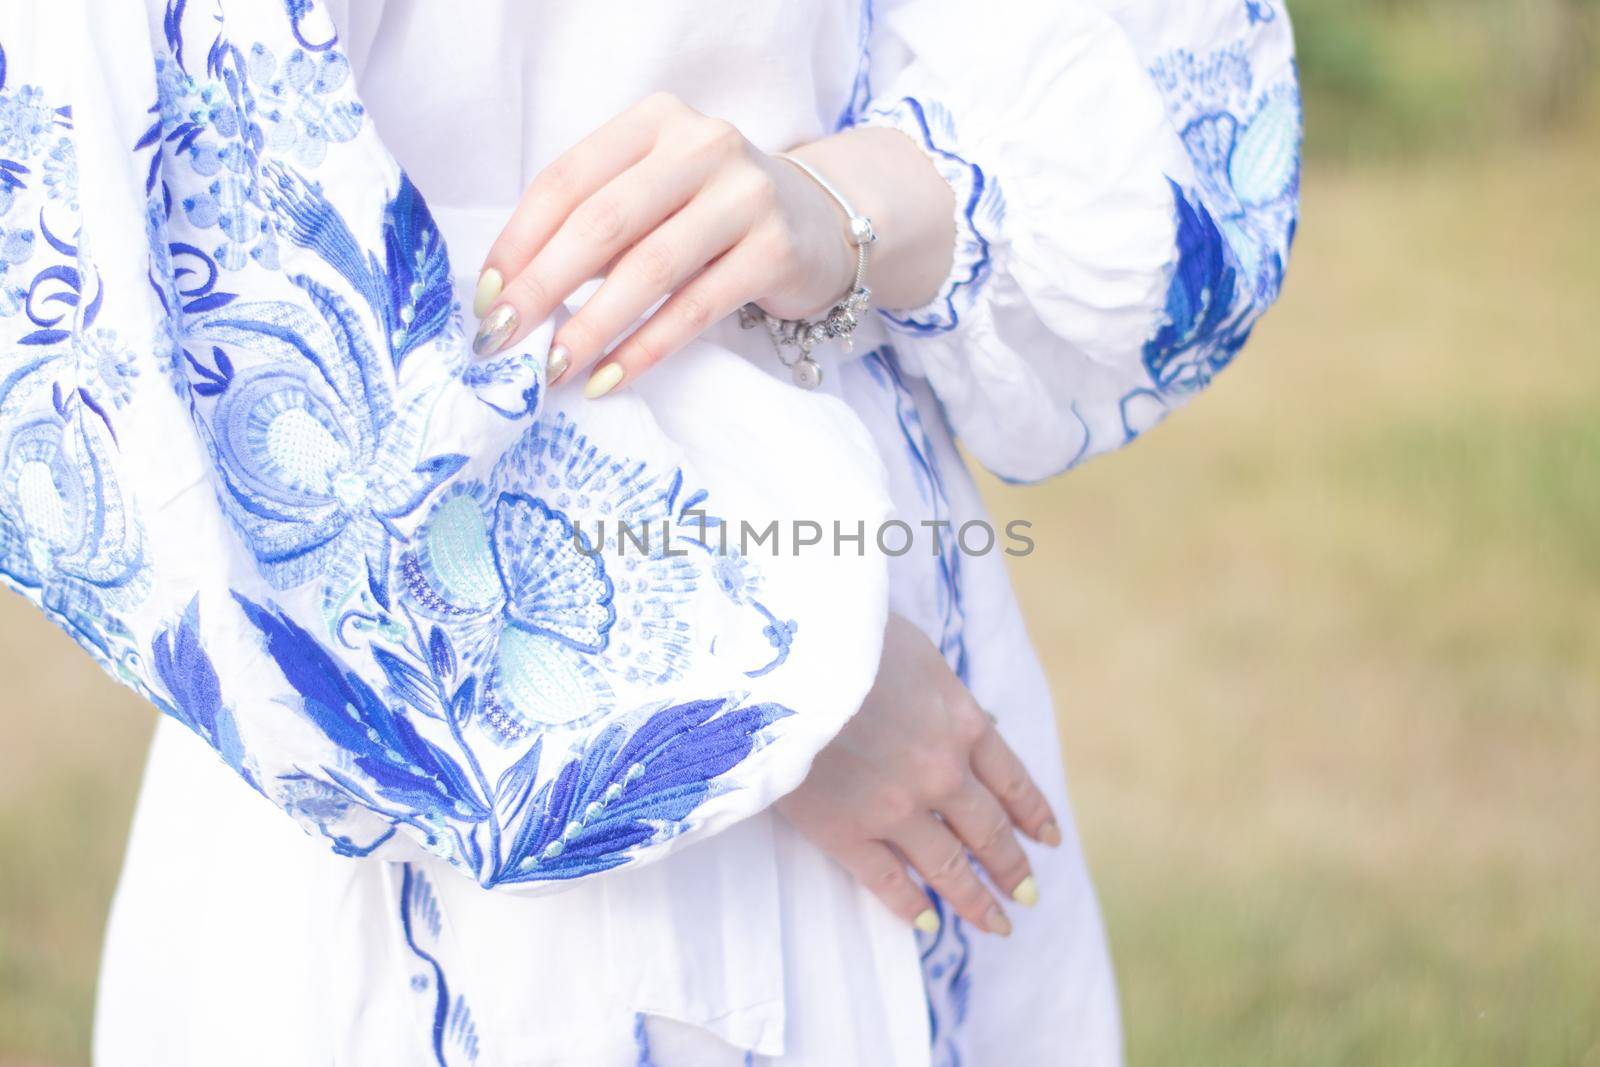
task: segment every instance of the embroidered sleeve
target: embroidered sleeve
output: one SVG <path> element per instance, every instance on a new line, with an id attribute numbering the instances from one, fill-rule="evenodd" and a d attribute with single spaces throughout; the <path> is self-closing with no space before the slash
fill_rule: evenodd
<path id="1" fill-rule="evenodd" d="M 163 5 L 98 4 L 104 22 L 88 33 L 76 5 L 13 5 L 0 12 L 0 579 L 69 632 L 104 668 L 196 734 L 245 782 L 342 855 L 404 860 L 431 853 L 485 887 L 546 888 L 650 859 L 757 812 L 800 783 L 814 755 L 857 709 L 873 678 L 888 596 L 881 558 L 782 553 L 763 543 L 768 516 L 803 515 L 827 526 L 889 514 L 880 463 L 864 428 L 709 346 L 697 369 L 602 406 L 546 397 L 542 369 L 549 323 L 504 357 L 470 363 L 459 310 L 468 281 L 451 268 L 445 234 L 370 122 L 324 8 L 306 4 Z M 824 475 L 774 478 L 726 440 L 812 440 Z M 710 420 L 696 399 L 734 392 L 740 401 Z M 96 47 L 117 40 L 121 62 L 107 68 Z"/>
<path id="2" fill-rule="evenodd" d="M 1278 0 L 1214 0 L 1193 4 L 1098 0 L 1082 5 L 1011 5 L 978 13 L 954 0 L 891 0 L 863 7 L 864 60 L 843 124 L 866 122 L 897 127 L 916 139 L 955 191 L 957 248 L 953 270 L 934 302 L 908 312 L 886 312 L 908 369 L 926 376 L 971 453 L 996 472 L 1013 480 L 1040 480 L 1132 440 L 1209 383 L 1239 352 L 1257 319 L 1278 296 L 1297 215 L 1301 122 L 1289 19 Z"/>

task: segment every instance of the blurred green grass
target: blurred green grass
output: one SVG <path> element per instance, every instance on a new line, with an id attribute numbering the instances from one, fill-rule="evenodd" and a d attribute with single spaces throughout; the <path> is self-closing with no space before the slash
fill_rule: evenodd
<path id="1" fill-rule="evenodd" d="M 1099 883 L 1123 985 L 1132 1065 L 1600 1065 L 1600 414 L 1600 365 L 1591 314 L 1600 281 L 1600 205 L 1595 198 L 1600 126 L 1592 118 L 1594 0 L 1294 0 L 1311 131 L 1304 225 L 1285 299 L 1215 391 L 1140 444 L 1043 488 L 985 487 L 997 514 L 1034 520 L 1040 550 L 1016 566 L 1019 591 L 1056 688 L 1079 817 Z M 7 679 L 0 753 L 0 1067 L 62 1067 L 86 1063 L 98 945 L 152 716 L 19 600 L 0 597 L 0 675 Z"/>
<path id="2" fill-rule="evenodd" d="M 1594 103 L 1595 48 L 1600 40 L 1600 0 L 1287 0 L 1295 22 L 1308 119 L 1308 151 L 1321 159 L 1432 158 L 1480 151 L 1562 123 Z"/>
<path id="3" fill-rule="evenodd" d="M 988 486 L 997 513 L 1034 519 L 1039 552 L 1014 566 L 1019 589 L 1055 688 L 1079 816 L 1102 893 L 1124 992 L 1132 1065 L 1600 1065 L 1600 437 L 1600 358 L 1591 316 L 1600 281 L 1600 208 L 1593 177 L 1600 126 L 1523 139 L 1468 166 L 1314 164 L 1306 176 L 1304 227 L 1284 300 L 1216 390 L 1139 444 L 1041 490 Z"/>

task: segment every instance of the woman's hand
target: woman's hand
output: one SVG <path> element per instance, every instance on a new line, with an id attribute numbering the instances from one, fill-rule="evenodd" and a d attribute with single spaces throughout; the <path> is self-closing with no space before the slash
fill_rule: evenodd
<path id="1" fill-rule="evenodd" d="M 674 352 L 713 324 L 752 300 L 780 318 L 814 315 L 845 295 L 854 277 L 855 251 L 846 238 L 846 218 L 831 198 L 797 168 L 757 149 L 727 122 L 706 117 L 665 93 L 653 95 L 602 126 L 538 174 L 486 259 L 473 305 L 482 320 L 473 348 L 482 357 L 516 343 L 586 281 L 603 274 L 606 280 L 596 294 L 556 332 L 550 355 L 550 380 L 587 368 L 659 301 L 667 300 L 594 371 L 584 392 L 599 397 Z M 883 306 L 909 306 L 930 298 L 950 266 L 953 243 L 950 189 L 915 145 L 896 130 L 864 129 L 845 132 L 795 151 L 832 178 L 860 210 L 874 216 L 883 236 L 874 248 L 870 283 Z"/>
<path id="2" fill-rule="evenodd" d="M 968 859 L 969 852 L 996 885 L 1018 902 L 1031 907 L 1039 896 L 1014 828 L 1047 845 L 1059 845 L 1062 837 L 1046 800 L 1021 763 L 927 637 L 904 618 L 890 615 L 877 680 L 863 705 L 834 741 L 819 753 L 805 782 L 777 806 L 804 835 L 839 861 L 901 917 L 930 933 L 939 923 L 925 893 L 907 873 L 908 863 L 965 919 L 992 933 L 1010 934 L 1011 923 Z"/>

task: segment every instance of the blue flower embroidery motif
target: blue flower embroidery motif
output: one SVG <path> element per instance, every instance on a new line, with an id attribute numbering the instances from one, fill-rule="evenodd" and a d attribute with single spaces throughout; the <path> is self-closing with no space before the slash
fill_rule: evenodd
<path id="1" fill-rule="evenodd" d="M 227 270 L 239 270 L 252 260 L 271 270 L 278 267 L 278 247 L 268 224 L 267 211 L 256 187 L 249 144 L 240 112 L 249 106 L 230 86 L 238 86 L 243 79 L 200 80 L 184 70 L 179 59 L 159 55 L 156 64 L 157 101 L 152 110 L 158 118 L 139 147 L 162 140 L 171 156 L 185 161 L 194 174 L 208 180 L 205 184 L 191 183 L 178 205 L 187 221 L 198 230 L 216 230 L 221 242 L 206 253 Z"/>
<path id="2" fill-rule="evenodd" d="M 304 277 L 298 279 L 319 314 L 313 316 L 288 303 L 236 304 L 190 325 L 191 336 L 213 341 L 215 369 L 203 368 L 220 394 L 211 422 L 217 458 L 226 480 L 228 510 L 249 543 L 269 581 L 281 589 L 320 579 L 329 598 L 343 596 L 352 581 L 365 576 L 377 601 L 386 604 L 392 544 L 400 536 L 394 521 L 407 515 L 466 461 L 462 455 L 422 456 L 420 450 L 431 398 L 423 393 L 394 410 L 388 389 L 361 369 L 375 364 L 377 357 L 355 324 L 356 314 L 336 295 Z M 222 345 L 269 353 L 274 360 L 237 372 Z"/>
<path id="3" fill-rule="evenodd" d="M 1185 49 L 1168 53 L 1150 69 L 1193 165 L 1195 183 L 1189 188 L 1169 179 L 1173 199 L 1177 256 L 1158 328 L 1143 348 L 1142 359 L 1152 384 L 1124 395 L 1120 407 L 1128 440 L 1159 419 L 1171 402 L 1207 386 L 1247 342 L 1254 321 L 1279 295 L 1298 208 L 1301 121 L 1298 91 L 1292 78 L 1263 90 L 1257 88 L 1245 45 L 1240 42 L 1201 59 Z"/>
<path id="4" fill-rule="evenodd" d="M 116 331 L 106 328 L 78 331 L 73 339 L 80 383 L 93 383 L 93 395 L 106 398 L 113 406 L 121 408 L 131 397 L 133 383 L 138 374 L 133 351 L 120 338 Z"/>
<path id="5" fill-rule="evenodd" d="M 248 55 L 219 38 L 209 54 L 205 78 L 185 70 L 178 41 L 172 55 L 157 58 L 157 121 L 140 146 L 157 140 L 209 183 L 183 197 L 180 206 L 189 222 L 199 229 L 217 229 L 222 242 L 207 253 L 227 270 L 239 270 L 252 260 L 271 270 L 279 266 L 279 250 L 260 183 L 263 152 L 302 168 L 315 168 L 325 160 L 329 145 L 353 140 L 366 120 L 363 107 L 347 90 L 351 75 L 348 60 L 338 52 L 311 53 L 296 47 L 280 61 L 264 44 L 253 44 Z"/>
<path id="6" fill-rule="evenodd" d="M 71 126 L 70 109 L 49 107 L 37 86 L 5 87 L 3 57 L 0 52 L 0 153 L 0 241 L 0 315 L 21 319 L 13 347 L 0 355 L 0 412 L 7 429 L 0 443 L 0 572 L 14 586 L 33 596 L 50 616 L 106 663 L 131 652 L 119 612 L 137 602 L 149 588 L 142 530 L 125 496 L 113 460 L 117 436 L 109 414 L 127 398 L 132 358 L 114 331 L 95 325 L 105 296 L 90 265 L 81 263 L 75 235 L 79 225 L 75 196 L 62 195 L 62 172 L 51 167 L 73 157 L 60 149 Z"/>
<path id="7" fill-rule="evenodd" d="M 0 571 L 18 587 L 35 592 L 45 610 L 73 635 L 106 657 L 114 656 L 113 645 L 122 632 L 116 611 L 141 598 L 147 587 L 142 531 L 123 500 L 121 488 L 106 457 L 107 445 L 93 415 L 84 412 L 80 403 L 13 428 L 0 446 Z"/>
<path id="8" fill-rule="evenodd" d="M 61 137 L 44 159 L 44 179 L 47 192 L 51 199 L 62 201 L 71 210 L 76 211 L 78 207 L 78 177 L 76 151 L 71 140 Z"/>
<path id="9" fill-rule="evenodd" d="M 435 391 L 425 388 L 397 401 L 395 377 L 406 354 L 458 328 L 444 245 L 419 194 L 407 179 L 383 209 L 384 258 L 364 252 L 348 225 L 315 184 L 280 164 L 264 164 L 263 196 L 280 235 L 316 254 L 371 312 L 371 321 L 332 287 L 303 274 L 289 276 L 304 300 L 244 302 L 215 289 L 218 271 L 195 246 L 174 242 L 170 251 L 198 259 L 208 275 L 186 291 L 163 291 L 163 302 L 183 310 L 183 341 L 206 343 L 209 358 L 183 350 L 197 398 L 216 398 L 210 414 L 211 441 L 226 481 L 226 504 L 270 582 L 285 589 L 320 578 L 327 603 L 338 602 L 363 577 L 377 603 L 387 605 L 392 546 L 401 536 L 395 522 L 410 514 L 466 461 L 462 455 L 422 455 L 423 438 Z M 246 355 L 255 362 L 240 368 L 236 358 Z"/>
<path id="10" fill-rule="evenodd" d="M 689 646 L 686 619 L 693 598 L 712 588 L 748 612 L 748 628 L 727 636 L 726 655 L 750 655 L 745 674 L 758 678 L 784 663 L 795 638 L 795 624 L 774 615 L 760 600 L 760 574 L 745 559 L 719 554 L 697 539 L 716 523 L 699 511 L 704 494 L 683 494 L 681 473 L 659 476 L 644 463 L 604 453 L 561 415 L 534 426 L 505 454 L 487 480 L 455 484 L 434 502 L 399 562 L 402 603 L 446 627 L 465 659 L 487 675 L 482 728 L 503 745 L 517 744 L 539 729 L 585 726 L 615 711 L 614 679 L 627 686 L 661 686 L 682 676 L 697 650 Z M 642 545 L 624 540 L 624 529 L 644 538 Z M 603 515 L 606 527 L 585 519 Z"/>
<path id="11" fill-rule="evenodd" d="M 718 781 L 763 744 L 770 726 L 793 712 L 774 704 L 741 705 L 734 696 L 644 707 L 576 740 L 568 756 L 547 774 L 541 773 L 548 734 L 541 733 L 492 780 L 465 738 L 465 730 L 482 711 L 473 679 L 439 630 L 427 639 L 425 650 L 413 645 L 374 653 L 393 684 L 394 698 L 387 698 L 336 659 L 320 641 L 281 612 L 235 594 L 245 618 L 300 699 L 304 715 L 341 751 L 349 766 L 307 769 L 290 777 L 297 790 L 307 778 L 325 783 L 367 810 L 420 831 L 431 848 L 486 886 L 575 878 L 622 866 L 642 847 L 681 834 L 695 810 L 724 787 Z M 384 837 L 359 849 L 369 853 Z M 348 838 L 335 837 L 355 855 Z"/>
<path id="12" fill-rule="evenodd" d="M 28 278 L 22 269 L 33 256 L 35 247 L 35 234 L 31 226 L 14 228 L 0 223 L 0 317 L 9 317 L 20 312 L 25 305 L 28 294 Z M 0 193 L 0 218 L 5 216 L 5 194 Z"/>
<path id="13" fill-rule="evenodd" d="M 483 726 L 502 744 L 524 741 L 535 728 L 582 726 L 612 711 L 612 690 L 587 656 L 606 652 L 616 616 L 615 589 L 599 554 L 586 551 L 569 517 L 543 500 L 508 491 L 494 496 L 482 485 L 456 486 L 437 502 L 416 534 L 417 551 L 401 558 L 407 597 L 424 614 L 444 621 L 458 637 L 466 655 L 485 665 L 487 677 Z"/>
<path id="14" fill-rule="evenodd" d="M 326 159 L 329 144 L 350 141 L 358 133 L 364 119 L 364 110 L 358 101 L 340 92 L 351 74 L 349 62 L 341 53 L 329 51 L 315 54 L 296 48 L 280 62 L 263 44 L 253 44 L 245 66 L 255 95 L 255 106 L 266 135 L 266 147 L 304 167 L 316 167 Z"/>
<path id="15" fill-rule="evenodd" d="M 28 157 L 38 155 L 46 143 L 54 139 L 60 118 L 69 113 L 68 109 L 51 107 L 46 101 L 43 90 L 37 86 L 21 85 L 15 91 L 0 93 L 0 153 L 10 157 Z"/>
<path id="16" fill-rule="evenodd" d="M 0 50 L 0 319 L 24 312 L 37 287 L 77 278 L 70 259 L 76 250 L 49 232 L 46 212 L 56 212 L 56 223 L 69 237 L 77 225 L 76 165 L 74 148 L 65 132 L 71 129 L 71 108 L 49 106 L 40 87 L 24 85 L 11 89 L 4 87 L 4 53 Z M 62 255 L 63 260 L 31 274 L 28 268 L 41 244 L 41 238 Z M 42 185 L 47 203 L 23 205 L 31 186 Z M 40 312 L 29 315 L 39 324 Z M 61 339 L 53 334 L 48 341 Z"/>
<path id="17" fill-rule="evenodd" d="M 1249 296 L 1263 306 L 1272 302 L 1281 287 L 1288 248 L 1282 235 L 1291 232 L 1299 193 L 1299 149 L 1302 125 L 1299 94 L 1292 80 L 1258 89 L 1243 42 L 1202 59 L 1183 49 L 1169 54 L 1153 65 L 1152 74 L 1164 97 L 1196 171 L 1196 197 L 1217 223 L 1239 263 Z"/>

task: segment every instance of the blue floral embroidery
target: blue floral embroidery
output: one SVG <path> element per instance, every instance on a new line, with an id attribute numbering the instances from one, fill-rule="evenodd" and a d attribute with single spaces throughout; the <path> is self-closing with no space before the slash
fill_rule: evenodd
<path id="1" fill-rule="evenodd" d="M 964 921 L 931 889 L 928 894 L 941 921 L 936 934 L 918 934 L 928 1005 L 933 1061 L 938 1067 L 960 1067 L 963 1045 L 960 1029 L 966 1017 L 971 981 L 969 966 L 971 945 Z M 940 468 L 914 397 L 901 372 L 893 349 L 886 345 L 863 357 L 863 364 L 877 385 L 893 397 L 897 419 L 929 521 L 950 523 L 952 513 Z M 940 650 L 963 684 L 969 682 L 959 545 L 953 532 L 939 538 L 940 594 Z"/>
<path id="2" fill-rule="evenodd" d="M 658 701 L 638 696 L 686 677 L 697 656 L 716 656 L 757 677 L 786 662 L 797 628 L 763 604 L 757 569 L 686 539 L 692 559 L 662 550 L 621 553 L 615 535 L 595 534 L 605 554 L 586 554 L 576 517 L 596 515 L 658 530 L 721 529 L 680 472 L 609 454 L 561 418 L 532 424 L 484 477 L 459 479 L 467 458 L 426 449 L 432 405 L 463 381 L 506 419 L 531 420 L 542 391 L 525 358 L 467 369 L 444 242 L 416 188 L 398 171 L 364 217 L 335 208 L 318 173 L 364 126 L 345 60 L 328 42 L 309 42 L 310 0 L 288 0 L 294 40 L 235 46 L 217 20 L 171 0 L 148 125 L 127 147 L 143 184 L 149 280 L 108 303 L 89 236 L 81 233 L 72 110 L 50 105 L 37 87 L 9 85 L 0 49 L 0 311 L 11 345 L 0 358 L 0 570 L 113 672 L 206 742 L 232 770 L 345 856 L 371 856 L 402 830 L 485 886 L 571 879 L 617 867 L 689 830 L 703 804 L 738 787 L 732 772 L 769 741 L 789 709 L 736 695 Z M 136 500 L 119 483 L 119 417 L 128 404 L 173 405 L 138 379 L 152 354 L 211 458 L 219 503 L 257 567 L 247 594 L 193 596 L 176 616 L 155 603 Z M 437 895 L 408 867 L 401 908 L 408 948 L 424 964 L 435 1059 L 455 1066 L 479 1057 L 476 1025 L 463 997 L 445 983 Z M 253 635 L 282 682 L 272 700 L 233 691 L 209 644 Z M 735 605 L 741 633 L 699 648 L 687 600 L 704 595 Z M 276 714 L 296 716 L 295 750 L 251 746 Z M 323 615 L 304 625 L 266 591 L 305 588 Z M 192 45 L 194 32 L 208 35 L 202 66 Z"/>
<path id="3" fill-rule="evenodd" d="M 111 668 L 138 653 L 117 613 L 141 600 L 149 588 L 143 530 L 126 501 L 112 461 L 117 439 L 112 413 L 127 400 L 132 358 L 116 332 L 96 324 L 105 296 L 96 272 L 80 253 L 71 109 L 50 105 L 39 87 L 7 85 L 4 51 L 0 52 L 0 318 L 24 319 L 13 347 L 0 356 L 0 412 L 8 426 L 0 445 L 0 572 L 10 584 L 37 600 L 48 614 Z"/>
<path id="4" fill-rule="evenodd" d="M 54 200 L 62 201 L 69 210 L 77 211 L 78 207 L 78 177 L 76 151 L 72 141 L 64 137 L 56 142 L 44 159 L 44 181 L 49 197 Z"/>
<path id="5" fill-rule="evenodd" d="M 1172 402 L 1207 386 L 1216 373 L 1228 365 L 1249 338 L 1252 324 L 1280 293 L 1298 208 L 1301 120 L 1298 93 L 1292 78 L 1259 91 L 1243 42 L 1201 59 L 1185 49 L 1171 52 L 1156 62 L 1151 70 L 1195 169 L 1193 189 L 1172 181 L 1177 255 L 1160 324 L 1141 354 L 1152 385 L 1129 392 L 1120 402 L 1126 439 L 1131 439 L 1158 420 Z"/>
<path id="6" fill-rule="evenodd" d="M 1157 333 L 1143 347 L 1143 363 L 1159 391 L 1181 393 L 1202 389 L 1218 371 L 1225 367 L 1248 339 L 1247 306 L 1239 301 L 1240 272 L 1230 247 L 1207 209 L 1187 198 L 1180 186 L 1171 183 L 1176 208 L 1178 261 L 1168 290 L 1164 319 Z"/>
<path id="7" fill-rule="evenodd" d="M 229 257 L 183 240 L 164 241 L 171 258 L 152 257 L 153 276 L 169 262 L 196 265 L 156 292 L 183 325 L 176 339 L 194 412 L 224 478 L 223 502 L 273 586 L 319 584 L 334 633 L 352 651 L 365 644 L 388 686 L 380 691 L 286 614 L 241 598 L 240 605 L 312 720 L 341 754 L 337 764 L 297 768 L 271 784 L 275 800 L 346 854 L 368 854 L 401 825 L 486 885 L 578 876 L 628 861 L 636 847 L 676 835 L 719 777 L 752 750 L 783 710 L 714 700 L 618 717 L 608 678 L 656 686 L 680 677 L 690 653 L 681 606 L 698 587 L 700 568 L 662 553 L 586 555 L 570 514 L 596 511 L 639 527 L 682 523 L 704 496 L 681 494 L 681 476 L 658 477 L 641 462 L 617 461 L 562 422 L 533 425 L 485 479 L 459 482 L 432 498 L 463 466 L 465 457 L 420 455 L 433 387 L 400 392 L 396 381 L 408 354 L 431 341 L 460 350 L 444 245 L 417 191 L 404 176 L 381 213 L 382 255 L 368 251 L 305 168 L 320 162 L 320 151 L 285 158 L 257 86 L 238 72 L 265 59 L 219 40 L 211 47 L 207 79 L 180 81 L 184 97 L 213 103 L 204 114 L 163 101 L 141 147 L 161 146 L 151 170 L 158 193 L 170 177 L 186 188 L 216 162 L 238 164 L 239 190 L 274 247 L 302 247 L 328 268 L 325 279 L 290 275 L 298 299 L 252 300 L 231 292 Z M 538 774 L 548 730 L 578 731 L 606 716 L 617 718 L 601 735 L 573 742 L 586 757 Z M 749 596 L 753 582 L 723 593 L 753 609 L 781 663 L 794 630 Z M 606 772 L 602 752 L 673 725 L 639 757 Z M 471 739 L 482 737 L 513 751 L 494 784 Z M 521 365 L 477 368 L 486 386 L 521 381 Z M 154 210 L 153 232 L 198 223 L 165 207 Z M 507 418 L 529 414 L 538 397 L 536 382 L 521 388 L 523 411 L 495 405 Z M 379 814 L 388 830 L 358 832 L 362 812 Z M 464 374 L 459 360 L 430 367 L 431 374 Z M 709 764 L 690 757 L 705 745 L 719 753 Z M 291 83 L 306 83 L 307 61 L 297 60 Z M 588 794 L 564 789 L 571 781 L 594 786 Z M 420 514 L 415 531 L 399 523 Z"/>
<path id="8" fill-rule="evenodd" d="M 439 1067 L 460 1067 L 476 1063 L 480 1054 L 480 1042 L 475 1021 L 464 996 L 452 993 L 442 960 L 443 918 L 435 890 L 426 876 L 411 863 L 402 864 L 398 907 L 402 932 L 408 949 L 425 970 L 412 975 L 412 990 L 423 995 L 432 994 L 430 1040 L 434 1063 Z"/>
<path id="9" fill-rule="evenodd" d="M 702 512 L 705 495 L 684 493 L 681 474 L 659 475 L 642 462 L 622 460 L 603 452 L 561 415 L 531 427 L 484 481 L 458 482 L 432 505 L 399 563 L 404 602 L 445 629 L 467 663 L 486 677 L 484 727 L 499 744 L 521 744 L 537 729 L 586 726 L 615 711 L 610 677 L 635 685 L 664 685 L 682 676 L 692 655 L 684 616 L 709 571 L 719 591 L 733 603 L 748 607 L 772 651 L 771 659 L 745 669 L 752 678 L 770 672 L 787 659 L 795 624 L 778 619 L 759 599 L 759 576 L 737 554 L 716 555 L 700 536 L 711 542 L 718 521 Z M 581 528 L 575 515 L 609 515 L 616 523 L 608 529 Z M 623 541 L 623 529 L 650 535 L 649 551 L 633 549 Z M 668 535 L 681 547 L 668 552 Z"/>
<path id="10" fill-rule="evenodd" d="M 1241 265 L 1247 294 L 1263 308 L 1279 293 L 1298 204 L 1301 119 L 1299 95 L 1292 79 L 1258 89 L 1245 45 L 1240 42 L 1203 59 L 1184 49 L 1158 59 L 1151 70 L 1194 166 L 1197 184 L 1193 195 L 1211 214 Z"/>
<path id="11" fill-rule="evenodd" d="M 279 249 L 260 187 L 259 155 L 266 149 L 303 167 L 317 167 L 326 157 L 328 145 L 352 140 L 366 117 L 360 103 L 343 91 L 350 76 L 348 60 L 334 51 L 314 57 L 299 49 L 289 52 L 282 63 L 262 44 L 253 45 L 248 56 L 219 37 L 208 54 L 205 78 L 196 77 L 184 67 L 181 35 L 169 19 L 169 56 L 157 57 L 157 120 L 140 148 L 160 137 L 169 152 L 209 182 L 183 198 L 181 206 L 189 223 L 201 230 L 216 229 L 222 242 L 208 254 L 228 270 L 240 270 L 252 259 L 269 269 L 277 269 Z"/>
<path id="12" fill-rule="evenodd" d="M 250 48 L 246 70 L 266 135 L 266 145 L 278 155 L 306 167 L 317 167 L 326 157 L 330 144 L 351 141 L 362 126 L 365 114 L 360 104 L 339 91 L 351 76 L 350 64 L 344 55 L 334 50 L 315 53 L 297 49 L 288 53 L 281 63 L 264 45 L 257 43 Z"/>
<path id="13" fill-rule="evenodd" d="M 580 727 L 611 712 L 611 689 L 588 657 L 606 652 L 617 617 L 614 586 L 599 552 L 588 553 L 568 516 L 537 497 L 470 484 L 457 486 L 437 503 L 417 533 L 418 550 L 402 559 L 409 598 L 421 612 L 442 622 L 475 664 L 481 661 L 487 676 L 485 724 L 498 742 L 520 743 L 541 726 Z"/>
<path id="14" fill-rule="evenodd" d="M 461 455 L 422 456 L 420 448 L 432 397 L 420 392 L 396 409 L 392 385 L 380 369 L 377 352 L 345 298 L 299 274 L 292 279 L 304 292 L 313 312 L 285 302 L 233 304 L 187 323 L 188 339 L 209 343 L 212 357 L 208 363 L 186 351 L 198 397 L 217 397 L 211 419 L 213 445 L 228 484 L 230 512 L 248 539 L 269 580 L 283 589 L 320 577 L 331 595 L 340 595 L 354 575 L 364 572 L 379 603 L 385 602 L 394 522 L 415 510 L 430 493 L 466 461 Z M 277 358 L 237 372 L 228 348 L 264 353 Z M 325 240 L 326 230 L 309 235 L 291 231 L 297 239 Z"/>
<path id="15" fill-rule="evenodd" d="M 65 396 L 52 384 L 57 403 L 53 410 L 11 428 L 4 441 L 0 470 L 0 571 L 20 589 L 33 592 L 47 612 L 76 637 L 111 657 L 115 637 L 124 633 L 116 611 L 142 598 L 148 587 L 142 529 L 126 505 L 121 488 L 106 457 L 111 445 L 105 424 L 81 395 Z"/>
<path id="16" fill-rule="evenodd" d="M 180 198 L 183 222 L 196 229 L 218 228 L 226 239 L 212 254 L 186 241 L 167 241 L 170 261 L 194 260 L 199 280 L 184 288 L 156 285 L 169 311 L 183 317 L 177 343 L 197 400 L 210 403 L 196 408 L 226 481 L 225 502 L 270 582 L 283 589 L 320 579 L 329 607 L 347 598 L 353 582 L 363 579 L 375 602 L 385 605 L 397 524 L 466 461 L 459 455 L 424 456 L 419 452 L 435 392 L 424 388 L 399 401 L 394 380 L 408 353 L 459 331 L 444 244 L 417 190 L 404 176 L 382 210 L 383 255 L 367 252 L 318 186 L 284 160 L 313 168 L 326 157 L 326 144 L 353 139 L 364 113 L 348 90 L 348 62 L 335 51 L 315 56 L 296 50 L 281 64 L 259 43 L 246 54 L 219 37 L 210 50 L 204 79 L 183 70 L 180 32 L 168 29 L 172 54 L 158 60 L 157 122 L 135 148 L 160 147 L 151 164 L 152 187 L 173 167 L 210 181 L 210 196 Z M 218 284 L 221 274 L 255 262 L 274 269 L 282 239 L 315 254 L 345 286 L 343 293 L 300 273 L 289 277 L 304 299 L 244 302 Z M 369 330 L 350 297 L 368 307 L 377 330 Z M 168 227 L 175 225 L 169 193 L 162 197 Z M 235 366 L 238 355 L 268 356 L 252 365 Z"/>
<path id="17" fill-rule="evenodd" d="M 515 351 L 501 357 L 470 363 L 462 372 L 462 382 L 477 391 L 479 399 L 502 417 L 516 422 L 533 416 L 538 409 L 543 392 L 543 357 L 526 351 Z M 507 406 L 506 400 L 511 401 L 514 406 Z"/>
<path id="18" fill-rule="evenodd" d="M 1278 13 L 1274 4 L 1275 0 L 1243 0 L 1245 12 L 1251 25 L 1270 22 L 1276 19 Z"/>
<path id="19" fill-rule="evenodd" d="M 305 277 L 296 277 L 315 309 L 315 315 L 287 303 L 239 304 L 190 324 L 190 338 L 211 343 L 213 358 L 209 365 L 188 354 L 197 377 L 196 393 L 218 395 L 211 416 L 212 443 L 227 483 L 229 512 L 245 536 L 270 582 L 283 589 L 320 579 L 331 600 L 343 595 L 353 577 L 364 575 L 378 603 L 386 603 L 392 546 L 400 535 L 394 521 L 408 515 L 466 461 L 461 455 L 423 456 L 420 449 L 433 396 L 418 393 L 396 410 L 388 384 L 370 370 L 377 357 L 366 337 L 352 325 L 359 321 L 344 299 Z M 226 348 L 261 351 L 278 358 L 237 372 Z"/>
<path id="20" fill-rule="evenodd" d="M 576 741 L 568 757 L 548 776 L 541 775 L 545 734 L 501 770 L 493 783 L 464 734 L 485 711 L 477 676 L 464 675 L 448 637 L 438 629 L 397 651 L 374 650 L 393 691 L 386 697 L 337 660 L 323 644 L 281 612 L 235 595 L 246 618 L 301 701 L 300 711 L 349 759 L 349 768 L 327 766 L 305 772 L 394 823 L 413 826 L 433 849 L 486 886 L 578 878 L 627 863 L 640 846 L 660 842 L 682 832 L 692 812 L 717 792 L 716 782 L 762 743 L 770 726 L 791 712 L 773 704 L 742 705 L 732 697 L 639 709 Z"/>

